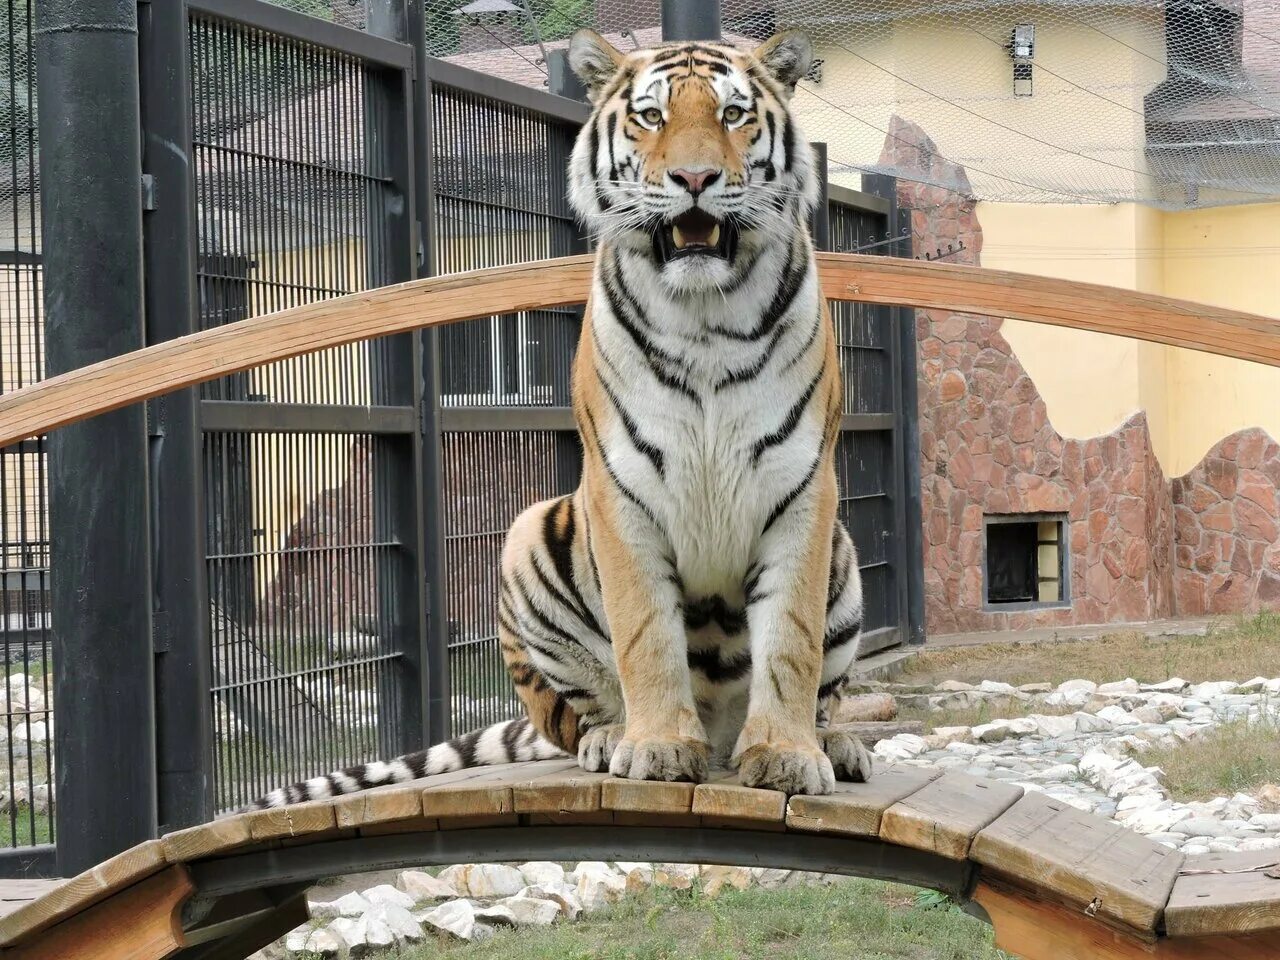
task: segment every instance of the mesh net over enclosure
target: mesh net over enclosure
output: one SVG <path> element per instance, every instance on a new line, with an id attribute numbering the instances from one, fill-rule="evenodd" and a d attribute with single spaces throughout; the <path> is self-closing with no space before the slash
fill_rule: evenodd
<path id="1" fill-rule="evenodd" d="M 921 180 L 963 167 L 967 183 L 948 172 L 936 183 L 989 200 L 1046 203 L 1104 203 L 1134 201 L 1170 209 L 1274 200 L 1280 192 L 1280 0 L 1051 0 L 1042 3 L 886 0 L 723 0 L 725 38 L 748 47 L 783 27 L 804 28 L 816 41 L 817 59 L 796 100 L 808 136 L 828 143 L 832 180 L 855 186 L 865 171 Z M 659 0 L 427 0 L 428 52 L 529 85 L 546 84 L 545 55 L 578 26 L 594 26 L 625 50 L 659 41 Z M 904 150 L 932 153 L 904 164 Z"/>

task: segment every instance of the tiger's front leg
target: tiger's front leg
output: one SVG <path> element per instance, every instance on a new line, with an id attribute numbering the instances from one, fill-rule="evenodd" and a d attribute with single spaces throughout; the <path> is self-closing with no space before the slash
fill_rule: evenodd
<path id="1" fill-rule="evenodd" d="M 633 779 L 701 782 L 706 779 L 710 749 L 695 705 L 687 659 L 687 644 L 677 579 L 663 550 L 658 527 L 633 504 L 614 497 L 587 497 L 591 516 L 591 544 L 597 560 L 603 600 L 625 705 L 625 733 L 613 752 L 608 771 L 615 776 Z"/>
<path id="2" fill-rule="evenodd" d="M 815 708 L 823 666 L 827 600 L 836 498 L 836 481 L 827 452 L 811 487 L 765 530 L 748 587 L 748 622 L 753 666 L 747 717 L 731 758 L 744 785 L 780 790 L 790 794 L 826 794 L 834 790 L 835 776 L 831 762 L 819 742 L 815 727 Z"/>

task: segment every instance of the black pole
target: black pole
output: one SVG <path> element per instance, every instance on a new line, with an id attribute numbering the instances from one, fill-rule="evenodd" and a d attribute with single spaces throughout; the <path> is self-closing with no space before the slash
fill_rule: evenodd
<path id="1" fill-rule="evenodd" d="M 173 830 L 213 819 L 212 656 L 207 578 L 203 459 L 198 389 L 192 388 L 157 398 L 149 404 L 155 650 L 158 817 L 163 829 Z M 199 328 L 196 283 L 196 235 L 189 91 L 188 16 L 183 3 L 139 4 L 141 95 L 144 170 L 153 186 L 153 200 L 144 216 L 146 342 L 157 343 L 194 332 Z"/>
<path id="2" fill-rule="evenodd" d="M 828 155 L 826 142 L 813 142 L 811 146 L 813 153 L 815 170 L 819 185 L 818 200 L 811 217 L 811 230 L 816 250 L 831 251 L 830 209 L 829 192 Z"/>
<path id="3" fill-rule="evenodd" d="M 662 37 L 664 41 L 699 40 L 719 41 L 722 36 L 721 0 L 662 0 Z"/>
<path id="4" fill-rule="evenodd" d="M 548 88 L 552 94 L 576 101 L 587 102 L 588 96 L 586 87 L 569 66 L 567 50 L 557 49 L 548 52 L 547 58 L 548 80 Z"/>
<path id="5" fill-rule="evenodd" d="M 50 434 L 49 479 L 52 620 L 55 643 L 56 832 L 59 874 L 69 877 L 155 834 L 157 823 L 154 695 L 148 546 L 147 439 L 144 407 L 138 404 Z M 40 95 L 39 127 L 47 371 L 51 376 L 143 347 L 144 325 L 138 50 L 136 0 L 35 0 L 35 47 Z"/>

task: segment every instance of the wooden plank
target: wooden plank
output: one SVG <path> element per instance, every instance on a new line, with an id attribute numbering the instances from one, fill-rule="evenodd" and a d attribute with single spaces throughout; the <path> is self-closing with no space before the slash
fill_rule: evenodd
<path id="1" fill-rule="evenodd" d="M 928 851 L 955 860 L 967 860 L 973 837 L 1013 805 L 1024 793 L 1023 788 L 1002 782 L 955 772 L 948 772 L 914 794 L 895 804 L 883 813 L 879 835 L 886 842 Z"/>
<path id="2" fill-rule="evenodd" d="M 159 960 L 177 951 L 184 943 L 179 917 L 181 906 L 195 890 L 185 866 L 175 865 L 74 914 L 48 929 L 0 952 L 3 960 Z"/>
<path id="3" fill-rule="evenodd" d="M 975 838 L 970 855 L 974 860 L 1021 887 L 1051 891 L 1072 905 L 1093 910 L 1096 914 L 1150 935 L 1158 926 L 1182 861 L 1182 855 L 1117 825 L 1035 792 L 1026 794 Z"/>
<path id="4" fill-rule="evenodd" d="M 601 784 L 610 778 L 608 773 L 586 773 L 575 765 L 572 768 L 543 774 L 512 785 L 514 809 L 520 813 L 589 813 L 601 810 Z"/>
<path id="5" fill-rule="evenodd" d="M 0 920 L 0 947 L 15 942 L 31 933 L 50 926 L 161 870 L 166 864 L 161 840 L 151 840 L 125 851 L 54 888 L 40 898 L 22 906 Z"/>
<path id="6" fill-rule="evenodd" d="M 864 784 L 837 784 L 837 792 L 824 796 L 792 796 L 788 802 L 786 820 L 788 829 L 805 832 L 828 833 L 850 836 L 878 837 L 883 813 L 895 804 L 920 790 L 942 773 L 937 770 L 902 766 L 876 773 Z"/>
<path id="7" fill-rule="evenodd" d="M 997 947 L 1025 960 L 1278 960 L 1280 947 L 1273 936 L 1243 935 L 1188 939 L 1164 939 L 1150 942 L 1084 916 L 1078 910 L 1035 898 L 1027 893 L 985 880 L 979 883 L 973 897 L 987 912 L 993 923 Z"/>
<path id="8" fill-rule="evenodd" d="M 175 960 L 194 960 L 241 960 L 278 939 L 282 938 L 293 929 L 306 923 L 309 919 L 309 911 L 305 894 L 300 894 L 283 903 L 268 915 L 256 918 L 244 928 L 202 948 L 182 952 Z"/>
<path id="9" fill-rule="evenodd" d="M 252 840 L 247 814 L 240 814 L 167 834 L 160 838 L 166 860 L 171 863 L 187 862 L 214 855 L 249 844 Z"/>
<path id="10" fill-rule="evenodd" d="M 442 777 L 424 779 L 421 797 L 423 816 L 443 819 L 455 817 L 480 817 L 514 813 L 512 784 L 525 782 L 530 774 L 545 770 L 541 763 L 551 763 L 553 770 L 563 770 L 568 761 L 556 760 L 552 761 L 532 761 L 479 768 L 469 771 L 472 775 L 441 784 Z M 442 822 L 442 830 L 448 826 Z"/>
<path id="11" fill-rule="evenodd" d="M 0 397 L 0 447 L 136 402 L 294 356 L 377 337 L 481 317 L 584 302 L 591 282 L 592 258 L 586 255 L 499 267 L 413 281 L 310 304 L 195 333 L 53 377 Z M 834 299 L 921 307 L 1012 318 L 1125 336 L 1280 366 L 1280 322 L 1265 317 L 1154 295 L 1090 284 L 959 265 L 863 255 L 818 253 L 819 274 L 825 296 Z"/>
<path id="12" fill-rule="evenodd" d="M 291 838 L 329 832 L 337 829 L 334 805 L 330 800 L 291 805 L 250 812 L 243 815 L 247 821 L 251 837 L 255 842 L 283 838 Z"/>
<path id="13" fill-rule="evenodd" d="M 690 814 L 695 784 L 684 782 L 667 782 L 645 781 L 610 778 L 601 783 L 601 805 L 603 809 L 640 813 L 669 814 Z"/>
<path id="14" fill-rule="evenodd" d="M 697 785 L 693 791 L 692 812 L 714 820 L 743 820 L 782 824 L 786 815 L 787 798 L 784 792 L 741 786 L 733 773 L 732 778 L 714 779 L 710 782 Z"/>
<path id="15" fill-rule="evenodd" d="M 1189 857 L 1184 861 L 1165 912 L 1165 928 L 1170 937 L 1187 937 L 1280 930 L 1280 849 L 1253 852 L 1213 853 Z"/>
<path id="16" fill-rule="evenodd" d="M 7 916 L 28 903 L 50 892 L 64 882 L 60 879 L 15 879 L 0 880 L 0 916 Z"/>
<path id="17" fill-rule="evenodd" d="M 344 796 L 334 801 L 335 818 L 338 828 L 361 827 L 371 824 L 422 818 L 422 780 L 411 784 L 390 786 Z"/>

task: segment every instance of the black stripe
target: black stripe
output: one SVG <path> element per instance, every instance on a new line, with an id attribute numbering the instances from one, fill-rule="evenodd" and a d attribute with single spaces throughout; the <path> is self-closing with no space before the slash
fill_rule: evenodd
<path id="1" fill-rule="evenodd" d="M 770 334 L 792 305 L 809 273 L 811 262 L 808 257 L 797 257 L 797 244 L 793 243 L 789 249 L 787 258 L 771 300 L 754 329 L 746 334 L 718 326 L 709 328 L 709 332 L 730 339 L 746 342 L 758 340 Z"/>
<path id="2" fill-rule="evenodd" d="M 620 492 L 646 515 L 665 537 L 666 533 L 664 528 L 650 507 L 625 485 L 612 466 L 603 447 L 595 420 L 589 409 L 584 408 L 591 429 L 592 439 L 603 464 L 608 475 Z"/>
<path id="3" fill-rule="evenodd" d="M 569 495 L 562 499 L 561 504 L 566 515 L 563 522 L 564 530 L 563 537 L 556 532 L 553 511 L 549 511 L 544 522 L 544 540 L 558 576 L 573 597 L 584 623 L 601 636 L 605 633 L 588 605 L 578 585 L 573 567 L 572 549 L 576 533 L 576 513 L 573 497 Z"/>
<path id="4" fill-rule="evenodd" d="M 718 392 L 731 386 L 741 385 L 753 381 L 764 369 L 773 355 L 779 341 L 788 328 L 780 325 L 775 331 L 769 343 L 762 351 L 757 361 L 751 365 L 730 371 L 716 384 L 714 389 Z"/>
<path id="5" fill-rule="evenodd" d="M 616 394 L 603 377 L 597 377 L 618 414 L 632 444 L 638 451 L 644 454 L 660 477 L 665 477 L 665 458 L 662 450 L 646 441 L 640 434 L 637 425 L 625 408 Z"/>
<path id="6" fill-rule="evenodd" d="M 519 718 L 510 722 L 504 730 L 501 739 L 507 763 L 514 762 L 516 758 L 515 746 L 517 738 L 522 730 L 522 725 Z"/>
<path id="7" fill-rule="evenodd" d="M 813 481 L 823 454 L 819 453 L 804 479 L 777 504 L 771 512 L 762 529 L 762 535 L 768 531 L 776 520 L 783 515 L 792 504 Z"/>
<path id="8" fill-rule="evenodd" d="M 861 631 L 862 623 L 860 619 L 832 633 L 828 633 L 824 638 L 823 649 L 825 653 L 839 648 L 856 639 Z"/>
<path id="9" fill-rule="evenodd" d="M 713 648 L 705 650 L 689 650 L 687 656 L 689 668 L 701 672 L 709 682 L 727 682 L 739 679 L 749 671 L 751 666 L 751 655 L 748 649 L 726 660 L 721 659 L 719 650 Z"/>
<path id="10" fill-rule="evenodd" d="M 792 169 L 795 151 L 795 127 L 788 116 L 784 114 L 783 119 L 783 170 L 788 172 Z"/>
<path id="11" fill-rule="evenodd" d="M 746 628 L 746 615 L 744 610 L 730 607 L 722 596 L 716 595 L 688 601 L 684 603 L 684 623 L 687 628 L 692 630 L 701 629 L 714 621 L 726 634 L 737 634 Z"/>
<path id="12" fill-rule="evenodd" d="M 550 735 L 556 735 L 559 730 L 567 703 L 563 696 L 557 693 L 550 717 L 548 726 Z"/>
<path id="13" fill-rule="evenodd" d="M 784 443 L 794 432 L 804 411 L 807 407 L 826 368 L 825 364 L 819 370 L 798 401 L 791 407 L 779 428 L 775 431 L 757 440 L 753 447 L 752 465 L 757 466 L 764 452 L 771 447 Z"/>
<path id="14" fill-rule="evenodd" d="M 624 283 L 620 289 L 613 284 L 607 274 L 602 274 L 602 283 L 614 318 L 630 337 L 659 383 L 686 396 L 701 409 L 701 399 L 683 380 L 669 374 L 657 361 L 678 367 L 682 366 L 679 361 L 652 343 L 631 319 L 623 302 L 624 297 L 635 303 Z M 618 283 L 623 283 L 615 262 L 615 270 L 618 274 Z M 637 316 L 643 316 L 637 303 Z"/>
<path id="15" fill-rule="evenodd" d="M 460 756 L 462 768 L 468 768 L 475 765 L 476 751 L 479 740 L 485 730 L 481 729 L 466 734 L 452 741 L 451 745 Z"/>

